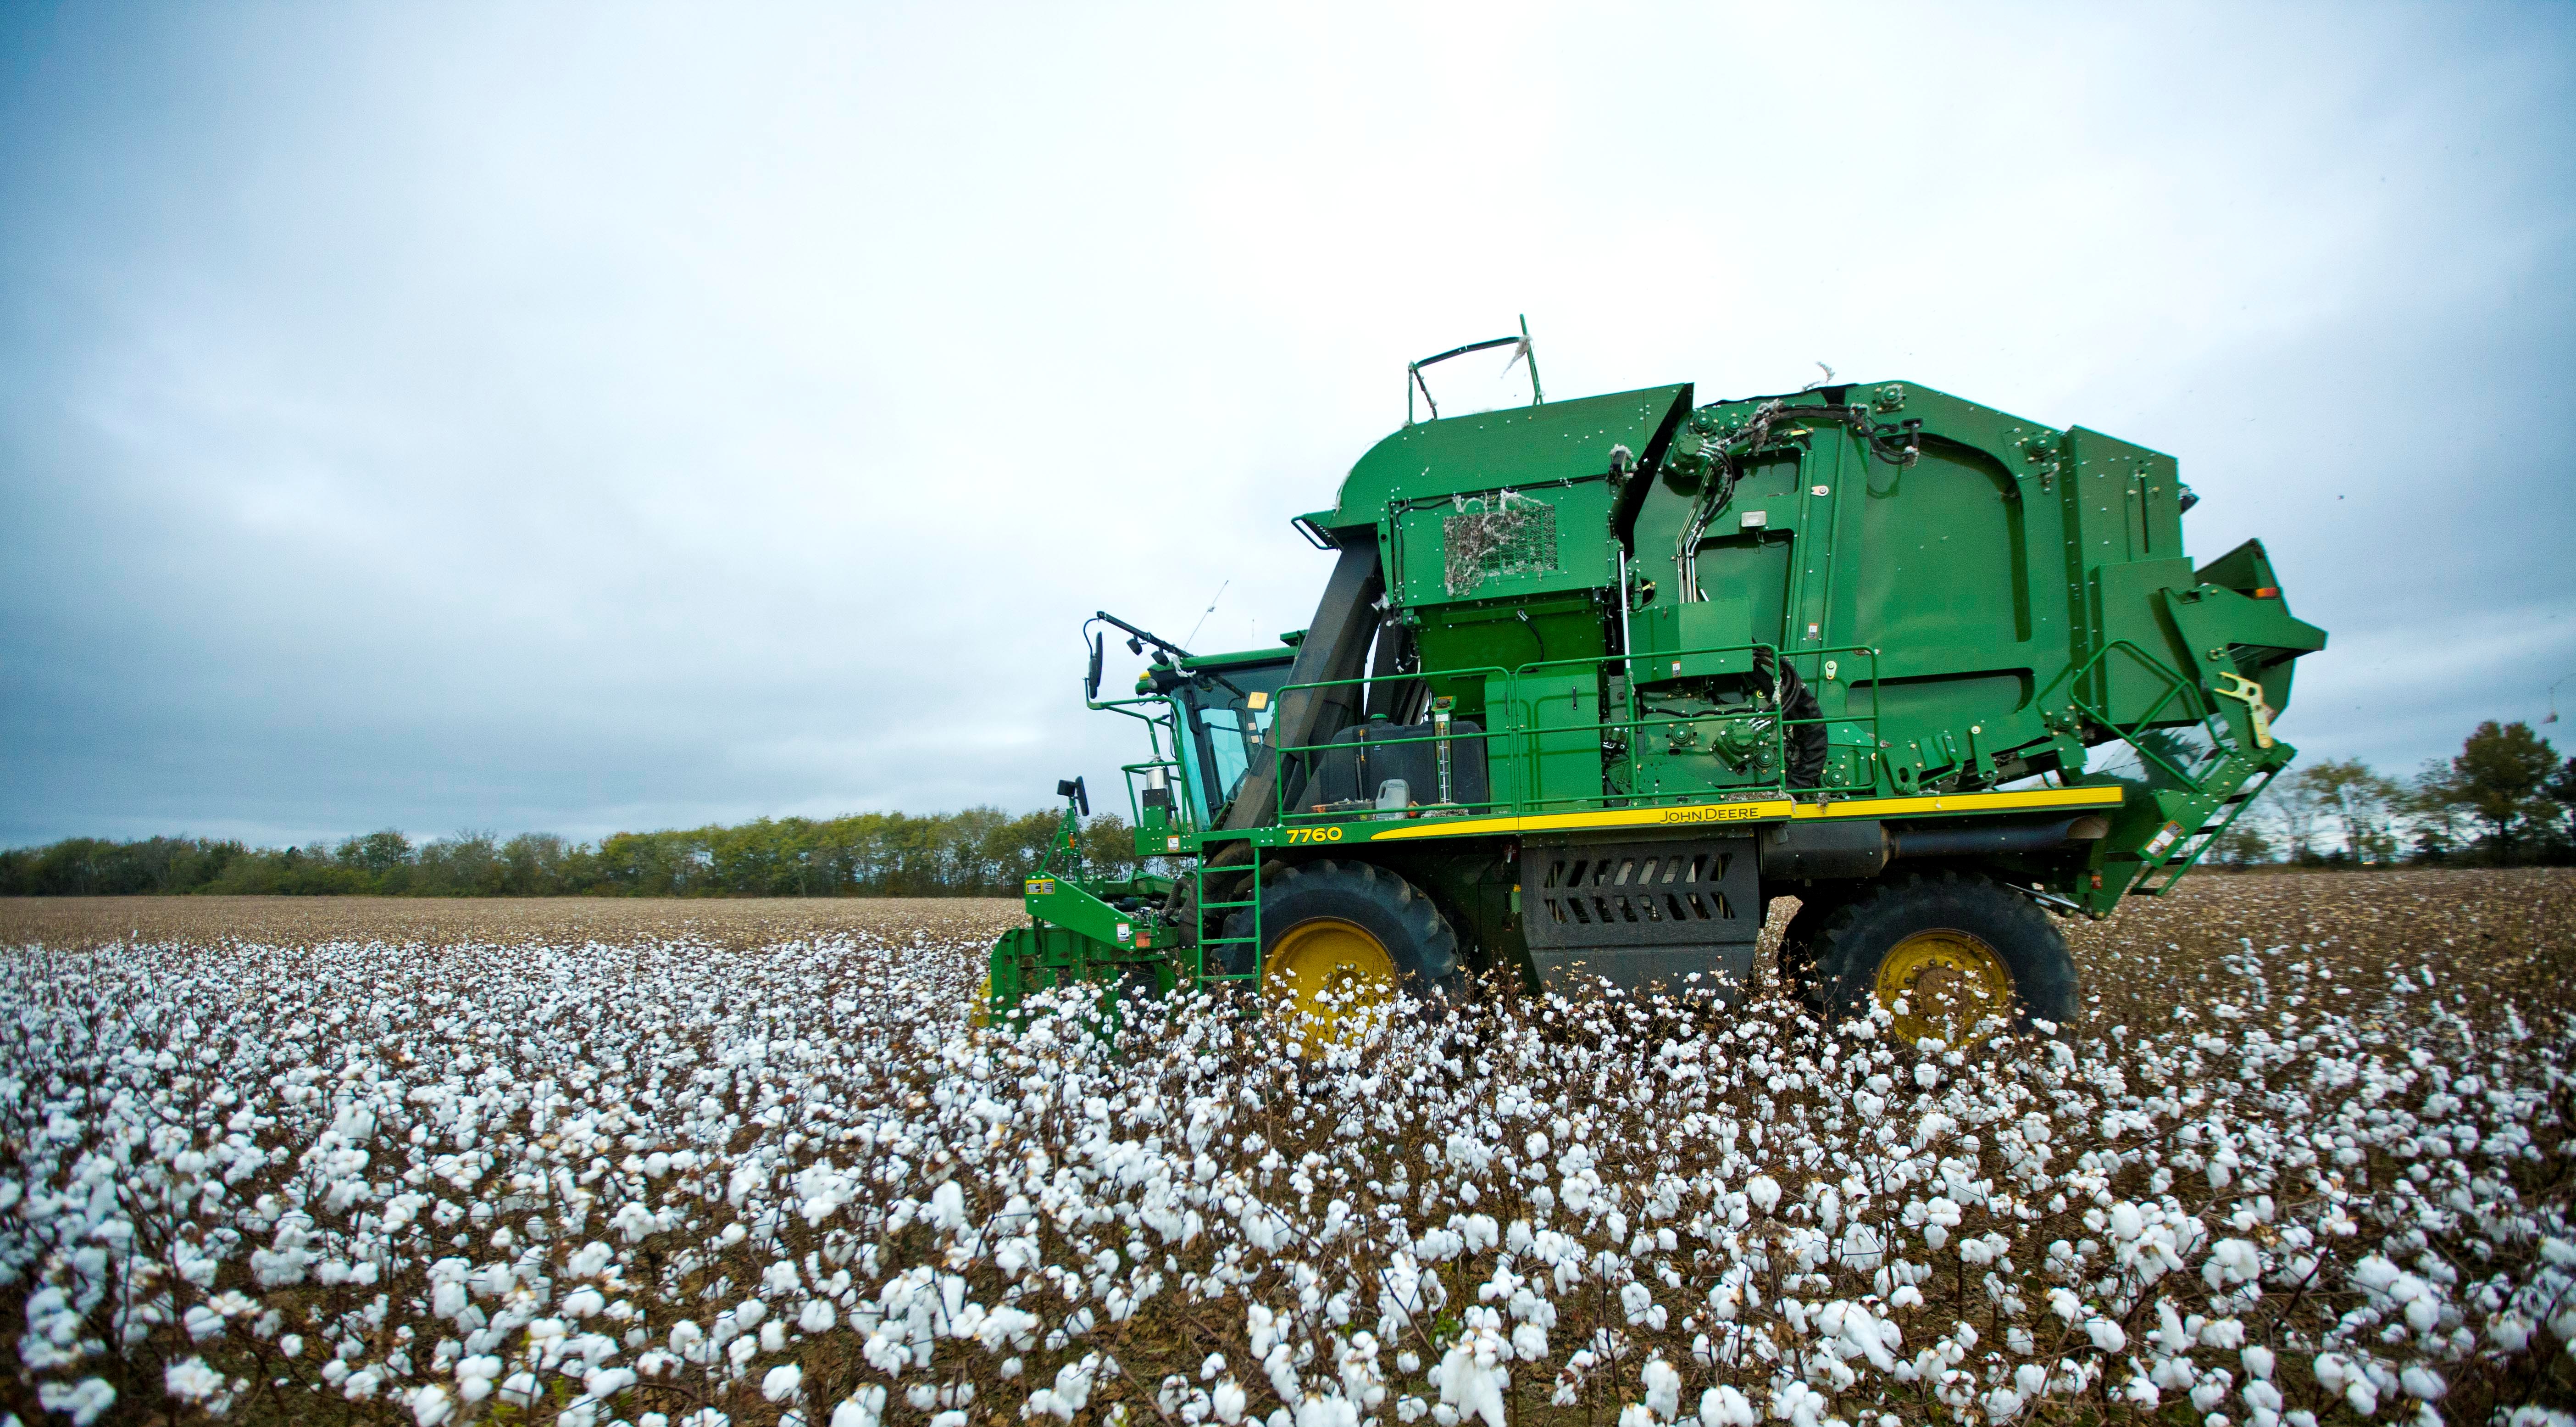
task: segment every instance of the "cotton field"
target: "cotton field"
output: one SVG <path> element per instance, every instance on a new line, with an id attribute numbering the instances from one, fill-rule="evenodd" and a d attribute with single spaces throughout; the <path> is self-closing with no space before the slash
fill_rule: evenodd
<path id="1" fill-rule="evenodd" d="M 2566 1423 L 2576 1392 L 2575 877 L 2556 873 L 2204 877 L 2075 937 L 2091 1003 L 2061 1038 L 1946 1050 L 1896 1044 L 1874 1024 L 1819 1029 L 1769 993 L 1743 1008 L 1502 996 L 1400 1020 L 1357 1048 L 1289 1058 L 1268 1021 L 1195 998 L 1146 1006 L 1113 1033 L 1068 999 L 1013 1036 L 969 1025 L 982 947 L 1015 908 L 951 903 L 724 912 L 699 904 L 608 924 L 537 910 L 313 911 L 211 901 L 8 909 L 0 1110 L 0 1326 L 17 1346 L 10 1425 L 227 1420 L 654 1427 L 1256 1423 L 1263 1427 L 1530 1421 L 1645 1427 L 2147 1420 L 2269 1427 L 2351 1421 Z"/>

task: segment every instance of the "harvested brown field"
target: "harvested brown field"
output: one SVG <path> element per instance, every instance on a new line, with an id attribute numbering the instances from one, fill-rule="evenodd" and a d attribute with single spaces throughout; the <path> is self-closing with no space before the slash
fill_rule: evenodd
<path id="1" fill-rule="evenodd" d="M 736 948 L 838 935 L 909 936 L 919 931 L 937 940 L 993 935 L 1023 915 L 1018 900 L 944 899 L 724 899 L 273 897 L 0 898 L 0 944 L 88 948 L 130 941 L 210 946 L 239 943 L 307 947 L 336 942 L 543 944 L 694 938 Z"/>
<path id="2" fill-rule="evenodd" d="M 1322 1063 L 1284 1058 L 1269 1024 L 1197 998 L 1149 1006 L 1115 1045 L 1067 998 L 1014 1036 L 968 1025 L 980 951 L 1014 903 L 131 900 L 0 903 L 0 1328 L 19 1353 L 0 1402 L 23 1423 L 377 1421 L 392 1427 L 821 1427 L 1374 1427 L 1516 1420 L 1623 1427 L 2145 1421 L 2276 1427 L 2367 1421 L 2547 1423 L 2576 1400 L 2576 1081 L 2576 876 L 2561 871 L 2195 876 L 2176 895 L 2070 931 L 2088 988 L 2084 1018 L 2053 1042 L 1898 1045 L 1872 1022 L 1822 1030 L 1766 988 L 1736 1012 L 1558 997 L 1403 1019 Z"/>

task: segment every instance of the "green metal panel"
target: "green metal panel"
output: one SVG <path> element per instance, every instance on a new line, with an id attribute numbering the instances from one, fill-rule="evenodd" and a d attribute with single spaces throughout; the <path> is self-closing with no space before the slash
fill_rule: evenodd
<path id="1" fill-rule="evenodd" d="M 2192 577 L 2189 561 L 2176 558 L 2131 561 L 2101 566 L 2092 571 L 2094 615 L 2105 648 L 2128 644 L 2168 659 L 2178 645 L 2156 596 L 2162 591 L 2189 587 Z M 2104 660 L 2105 679 L 2086 691 L 2119 722 L 2132 722 L 2148 716 L 2150 707 L 2167 692 L 2168 681 L 2131 658 Z"/>
<path id="2" fill-rule="evenodd" d="M 1597 806 L 1604 794 L 1599 724 L 1603 721 L 1598 671 L 1582 668 L 1489 679 L 1486 700 L 1491 728 L 1500 733 L 1489 741 L 1489 765 L 1497 799 L 1541 809 Z"/>
<path id="3" fill-rule="evenodd" d="M 1600 476 L 1610 469 L 1613 450 L 1621 445 L 1642 458 L 1687 410 L 1691 389 L 1687 383 L 1412 424 L 1380 441 L 1356 463 L 1342 485 L 1334 508 L 1308 518 L 1330 530 L 1377 526 L 1390 503 Z"/>

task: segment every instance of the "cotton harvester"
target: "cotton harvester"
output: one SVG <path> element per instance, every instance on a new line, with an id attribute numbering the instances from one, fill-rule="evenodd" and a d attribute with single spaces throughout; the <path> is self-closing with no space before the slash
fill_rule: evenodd
<path id="1" fill-rule="evenodd" d="M 1025 893 L 1031 924 L 1004 934 L 990 955 L 993 1013 L 1038 987 L 1084 981 L 1128 993 L 1233 983 L 1327 1021 L 1398 996 L 1455 997 L 1473 971 L 1554 987 L 1590 975 L 1630 989 L 1746 986 L 1770 900 L 1796 897 L 1778 968 L 1820 1014 L 1888 1006 L 1899 1035 L 1958 1043 L 2002 1023 L 2064 1022 L 2076 1011 L 2076 972 L 2052 916 L 2107 914 L 2123 896 L 2166 893 L 2294 755 L 2272 732 L 2300 655 L 2323 648 L 2325 632 L 2293 617 L 2259 541 L 2198 567 L 2184 554 L 2182 516 L 2195 503 L 2172 458 L 2078 426 L 2057 430 L 1909 383 L 1831 384 L 1788 395 L 1696 404 L 1689 384 L 1550 403 L 1532 374 L 1529 406 L 1407 423 L 1360 458 L 1330 505 L 1291 523 L 1334 562 L 1312 622 L 1271 649 L 1197 655 L 1103 612 L 1090 630 L 1086 699 L 1145 724 L 1151 756 L 1125 768 L 1138 852 L 1165 875 L 1086 879 L 1068 835 Z M 1104 623 L 1150 660 L 1129 697 L 1100 698 Z M 1063 785 L 1068 833 L 1089 799 L 1080 781 Z"/>

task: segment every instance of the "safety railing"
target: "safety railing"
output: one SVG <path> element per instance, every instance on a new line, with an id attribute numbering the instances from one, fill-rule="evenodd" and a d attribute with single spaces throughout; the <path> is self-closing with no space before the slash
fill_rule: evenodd
<path id="1" fill-rule="evenodd" d="M 1287 685 L 1278 697 L 1343 689 L 1364 692 L 1379 684 L 1457 685 L 1463 681 L 1485 681 L 1487 726 L 1470 734 L 1432 732 L 1275 748 L 1274 814 L 1280 826 L 1370 818 L 1518 814 L 1666 806 L 1726 798 L 1811 796 L 1874 797 L 1885 761 L 1879 755 L 1879 684 L 1876 649 L 1856 645 L 1783 652 L 1771 644 L 1747 644 L 1537 661 L 1514 668 L 1479 666 Z M 1345 806 L 1311 803 L 1305 796 L 1333 754 L 1480 742 L 1490 796 L 1379 808 L 1366 795 Z M 1814 716 L 1794 717 L 1777 702 L 1694 710 L 1654 709 L 1634 674 L 1649 663 L 1741 654 L 1746 665 L 1798 668 L 1802 682 L 1868 687 L 1868 712 L 1827 709 L 1821 696 Z M 1733 759 L 1711 746 L 1697 750 L 1727 764 L 1733 776 L 1767 767 L 1771 777 L 1716 776 L 1694 786 L 1611 788 L 1604 772 L 1604 754 L 1624 748 L 1630 777 L 1647 767 L 1645 744 L 1658 736 L 1678 752 L 1721 728 L 1760 742 L 1739 742 Z M 1792 784 L 1791 746 L 1798 730 L 1819 726 L 1826 732 L 1825 774 L 1835 771 L 1835 724 L 1865 727 L 1866 752 L 1849 781 Z M 1570 704 L 1601 696 L 1601 671 L 1619 674 L 1624 706 L 1591 719 L 1546 716 L 1539 705 L 1562 696 Z M 1550 790 L 1541 770 L 1570 756 L 1590 768 L 1590 789 L 1583 791 Z M 1847 658 L 1865 662 L 1865 674 L 1822 680 L 1825 665 Z"/>
<path id="2" fill-rule="evenodd" d="M 2250 754 L 2243 739 L 2220 715 L 2218 704 L 2200 686 L 2128 640 L 2111 641 L 2042 691 L 2042 698 L 2064 682 L 2070 707 L 2092 724 L 2109 730 L 2139 758 L 2142 767 L 2165 775 L 2167 791 L 2184 796 L 2192 825 L 2170 821 L 2138 849 L 2140 865 L 2129 890 L 2146 896 L 2161 893 L 2192 868 L 2227 831 L 2268 784 L 2277 768 Z M 2136 716 L 2125 721 L 2114 719 L 2110 660 L 2118 654 L 2159 682 L 2163 691 Z M 2146 733 L 2178 726 L 2195 727 L 2206 741 L 2206 754 L 2187 769 L 2166 754 Z M 2177 718 L 2166 715 L 2178 699 L 2182 702 Z M 2098 701 L 2085 695 L 2088 688 L 2099 688 Z"/>

